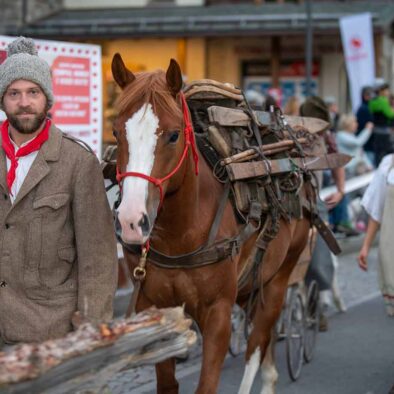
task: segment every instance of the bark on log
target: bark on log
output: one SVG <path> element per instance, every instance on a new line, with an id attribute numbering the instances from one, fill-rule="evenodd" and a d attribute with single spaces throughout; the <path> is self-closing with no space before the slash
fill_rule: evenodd
<path id="1" fill-rule="evenodd" d="M 135 367 L 146 364 L 154 364 L 171 357 L 185 354 L 196 341 L 196 333 L 190 330 L 191 320 L 184 317 L 183 307 L 160 309 L 152 308 L 129 319 L 119 319 L 108 324 L 96 326 L 90 323 L 83 323 L 76 331 L 69 334 L 64 338 L 49 341 L 39 344 L 28 344 L 18 345 L 0 354 L 0 394 L 22 393 L 63 394 L 89 391 L 98 392 L 105 386 L 108 380 L 122 369 Z"/>

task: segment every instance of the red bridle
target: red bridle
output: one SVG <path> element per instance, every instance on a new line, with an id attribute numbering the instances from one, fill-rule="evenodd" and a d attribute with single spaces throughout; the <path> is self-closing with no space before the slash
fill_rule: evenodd
<path id="1" fill-rule="evenodd" d="M 164 199 L 162 184 L 176 174 L 180 168 L 184 161 L 187 155 L 190 146 L 192 152 L 193 158 L 195 165 L 195 172 L 198 176 L 198 156 L 193 129 L 190 119 L 189 112 L 184 94 L 180 92 L 181 103 L 182 103 L 184 126 L 184 135 L 185 143 L 183 152 L 178 163 L 175 167 L 169 174 L 162 178 L 155 178 L 151 176 L 141 173 L 137 172 L 126 172 L 120 173 L 118 165 L 116 169 L 117 173 L 116 178 L 120 186 L 122 179 L 130 176 L 134 177 L 138 177 L 146 180 L 152 183 L 159 188 L 160 195 L 160 199 L 159 210 Z"/>

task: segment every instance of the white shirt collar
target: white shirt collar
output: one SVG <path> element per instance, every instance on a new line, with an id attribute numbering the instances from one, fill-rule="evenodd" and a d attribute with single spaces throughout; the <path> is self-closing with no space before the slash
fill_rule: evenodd
<path id="1" fill-rule="evenodd" d="M 23 143 L 18 147 L 14 141 L 12 140 L 10 132 L 8 130 L 8 132 L 10 139 L 11 142 L 15 149 L 15 152 L 19 149 L 25 146 L 37 137 L 38 136 L 36 136 L 29 140 Z"/>

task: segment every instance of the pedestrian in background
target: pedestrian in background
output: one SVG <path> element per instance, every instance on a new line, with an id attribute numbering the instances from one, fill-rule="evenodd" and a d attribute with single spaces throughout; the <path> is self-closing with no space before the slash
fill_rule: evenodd
<path id="1" fill-rule="evenodd" d="M 377 96 L 371 100 L 370 100 L 368 105 L 373 118 L 372 120 L 375 126 L 374 130 L 373 145 L 373 149 L 375 157 L 375 166 L 378 167 L 383 157 L 388 154 L 393 152 L 393 149 L 391 141 L 390 130 L 392 123 L 394 120 L 394 110 L 391 106 L 389 100 L 390 93 L 389 86 L 386 82 L 377 87 Z"/>
<path id="2" fill-rule="evenodd" d="M 278 104 L 274 97 L 270 95 L 267 95 L 265 99 L 265 101 L 263 106 L 263 110 L 269 112 L 271 107 L 277 107 L 278 105 Z"/>
<path id="3" fill-rule="evenodd" d="M 363 87 L 361 94 L 361 104 L 356 113 L 356 116 L 358 124 L 356 135 L 358 135 L 361 131 L 365 129 L 366 124 L 373 121 L 372 115 L 369 108 L 369 102 L 374 96 L 374 92 L 372 87 L 368 86 Z M 366 153 L 368 157 L 370 162 L 375 166 L 375 161 L 373 149 L 373 140 L 374 136 L 372 132 L 370 136 L 363 148 Z"/>
<path id="4" fill-rule="evenodd" d="M 264 95 L 256 90 L 253 89 L 249 89 L 245 91 L 245 97 L 252 109 L 257 110 L 262 110 L 264 103 L 265 99 Z"/>
<path id="5" fill-rule="evenodd" d="M 339 152 L 352 156 L 351 160 L 345 167 L 346 177 L 349 178 L 371 171 L 373 169 L 373 165 L 370 161 L 363 148 L 365 144 L 373 133 L 373 122 L 368 122 L 362 131 L 357 135 L 355 134 L 358 128 L 358 124 L 356 118 L 353 114 L 344 114 L 340 116 L 339 125 L 339 131 L 337 132 L 336 139 Z"/>
<path id="6" fill-rule="evenodd" d="M 330 115 L 331 131 L 335 133 L 338 129 L 338 124 L 340 116 L 336 98 L 332 96 L 327 96 L 324 101 L 328 108 L 329 114 Z"/>
<path id="7" fill-rule="evenodd" d="M 1 127 L 0 150 L 0 188 L 1 192 L 0 215 L 0 336 L 3 343 L 36 342 L 63 336 L 72 330 L 72 317 L 77 310 L 86 318 L 102 321 L 112 318 L 113 300 L 117 282 L 117 254 L 115 234 L 112 217 L 106 196 L 99 162 L 94 154 L 60 131 L 46 115 L 54 102 L 50 67 L 37 53 L 33 40 L 20 37 L 9 45 L 7 59 L 0 66 L 0 106 L 8 117 Z"/>
<path id="8" fill-rule="evenodd" d="M 297 116 L 299 115 L 300 101 L 298 97 L 296 96 L 291 96 L 288 100 L 284 108 L 284 109 L 283 113 L 286 115 L 293 116 Z"/>
<path id="9" fill-rule="evenodd" d="M 362 200 L 362 204 L 369 216 L 367 231 L 358 258 L 358 264 L 363 271 L 368 271 L 368 258 L 371 246 L 380 228 L 380 233 L 378 253 L 379 273 L 379 282 L 388 315 L 394 317 L 394 244 L 393 240 L 394 226 L 394 155 L 391 154 L 384 157 L 364 195 Z"/>
<path id="10" fill-rule="evenodd" d="M 306 276 L 306 283 L 308 284 L 315 279 L 319 287 L 320 292 L 319 296 L 321 309 L 321 315 L 319 325 L 320 331 L 326 331 L 328 327 L 327 310 L 330 303 L 330 293 L 332 290 L 332 286 L 334 275 L 334 264 L 331 252 L 322 237 L 318 234 L 316 239 L 316 243 L 308 270 Z M 336 192 L 326 198 L 327 199 L 323 202 L 318 198 L 317 205 L 319 216 L 328 223 L 328 209 L 332 209 L 342 200 L 344 195 L 345 171 L 343 168 L 337 168 L 332 170 L 332 174 L 337 190 Z M 311 96 L 300 106 L 300 115 L 302 116 L 318 118 L 330 123 L 331 119 L 327 106 L 321 98 L 316 96 Z M 324 135 L 328 153 L 337 153 L 337 147 L 332 135 L 328 130 Z M 322 184 L 322 174 L 318 174 L 319 184 L 319 189 Z"/>

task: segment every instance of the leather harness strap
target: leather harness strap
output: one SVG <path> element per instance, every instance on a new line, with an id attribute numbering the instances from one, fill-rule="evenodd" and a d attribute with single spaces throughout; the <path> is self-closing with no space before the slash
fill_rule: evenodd
<path id="1" fill-rule="evenodd" d="M 225 207 L 228 200 L 231 183 L 227 182 L 224 189 L 218 209 L 216 214 L 206 243 L 195 250 L 185 254 L 174 256 L 167 255 L 156 250 L 151 245 L 148 255 L 148 262 L 160 268 L 173 269 L 189 269 L 201 267 L 216 263 L 228 257 L 234 257 L 238 254 L 242 244 L 254 234 L 260 227 L 251 223 L 246 224 L 237 236 L 220 240 L 215 242 L 219 227 L 223 217 Z M 142 251 L 140 245 L 131 245 L 124 243 L 120 237 L 117 237 L 119 241 L 126 250 L 137 255 Z"/>

